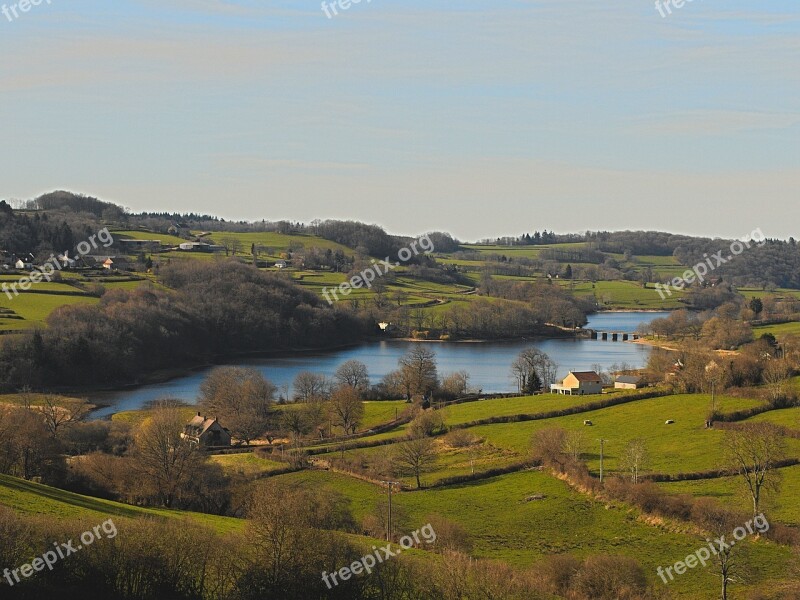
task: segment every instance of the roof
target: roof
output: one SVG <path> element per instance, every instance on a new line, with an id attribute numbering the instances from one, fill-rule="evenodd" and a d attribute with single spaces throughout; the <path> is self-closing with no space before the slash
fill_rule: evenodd
<path id="1" fill-rule="evenodd" d="M 616 382 L 628 384 L 636 384 L 641 381 L 641 377 L 637 376 L 620 376 L 616 378 Z"/>
<path id="2" fill-rule="evenodd" d="M 198 414 L 185 426 L 188 433 L 190 430 L 193 435 L 199 436 L 206 432 L 213 425 L 218 422 L 216 418 L 210 419 L 202 416 Z"/>
<path id="3" fill-rule="evenodd" d="M 571 371 L 570 373 L 580 382 L 598 382 L 602 383 L 602 379 L 597 373 L 593 371 L 583 372 L 577 372 Z"/>

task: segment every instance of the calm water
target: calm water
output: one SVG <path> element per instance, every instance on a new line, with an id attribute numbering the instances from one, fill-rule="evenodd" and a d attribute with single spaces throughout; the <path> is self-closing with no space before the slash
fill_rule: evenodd
<path id="1" fill-rule="evenodd" d="M 649 353 L 649 347 L 636 344 L 584 339 L 546 339 L 532 342 L 482 343 L 428 343 L 436 353 L 440 374 L 464 370 L 470 374 L 470 384 L 487 392 L 515 392 L 515 385 L 510 375 L 510 365 L 522 349 L 534 345 L 549 355 L 559 366 L 559 373 L 563 375 L 570 370 L 588 370 L 598 364 L 604 367 L 624 362 L 636 367 L 643 366 Z M 356 359 L 366 364 L 373 384 L 397 367 L 398 360 L 415 342 L 394 341 L 388 340 L 366 344 L 351 349 L 320 354 L 307 354 L 285 358 L 251 359 L 239 361 L 237 365 L 257 368 L 285 394 L 287 389 L 291 393 L 292 381 L 299 372 L 309 370 L 332 377 L 337 367 L 347 360 Z M 144 386 L 136 389 L 98 394 L 92 399 L 110 406 L 94 413 L 95 417 L 100 418 L 120 411 L 141 408 L 146 402 L 165 397 L 179 398 L 194 404 L 206 371 L 200 371 L 160 384 Z M 600 330 L 622 332 L 634 332 L 640 323 L 664 316 L 669 313 L 604 313 L 590 316 L 587 327 Z"/>

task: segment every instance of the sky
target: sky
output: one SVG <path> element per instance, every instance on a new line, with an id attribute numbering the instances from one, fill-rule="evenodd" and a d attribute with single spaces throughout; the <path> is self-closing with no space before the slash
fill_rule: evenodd
<path id="1" fill-rule="evenodd" d="M 651 0 L 510 0 L 474 1 L 368 0 L 326 13 L 319 0 L 46 0 L 22 13 L 17 0 L 0 0 L 0 83 L 0 199 L 27 199 L 62 188 L 142 210 L 208 213 L 235 220 L 344 218 L 376 223 L 399 235 L 443 229 L 466 241 L 547 229 L 559 232 L 642 229 L 738 238 L 759 227 L 769 237 L 800 237 L 800 3 L 795 0 L 697 0 L 658 9 Z"/>

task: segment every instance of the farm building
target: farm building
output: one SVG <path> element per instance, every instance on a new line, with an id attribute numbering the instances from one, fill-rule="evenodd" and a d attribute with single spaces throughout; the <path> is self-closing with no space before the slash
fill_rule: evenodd
<path id="1" fill-rule="evenodd" d="M 206 243 L 202 242 L 186 242 L 179 244 L 179 250 L 183 251 L 196 252 L 212 252 L 212 248 L 211 244 Z"/>
<path id="2" fill-rule="evenodd" d="M 638 389 L 641 385 L 641 377 L 637 376 L 630 376 L 626 375 L 617 377 L 615 381 L 615 389 Z"/>
<path id="3" fill-rule="evenodd" d="M 115 241 L 118 247 L 125 252 L 130 252 L 132 253 L 145 251 L 146 252 L 158 252 L 161 248 L 161 242 L 157 240 L 120 239 Z"/>
<path id="4" fill-rule="evenodd" d="M 564 395 L 580 395 L 601 394 L 603 385 L 601 377 L 595 371 L 581 372 L 574 372 L 570 371 L 560 384 L 551 384 L 551 393 L 556 393 Z"/>
<path id="5" fill-rule="evenodd" d="M 198 413 L 185 427 L 181 437 L 191 442 L 203 447 L 210 447 L 231 446 L 231 435 L 229 431 L 222 426 L 216 418 L 210 419 L 205 417 Z"/>

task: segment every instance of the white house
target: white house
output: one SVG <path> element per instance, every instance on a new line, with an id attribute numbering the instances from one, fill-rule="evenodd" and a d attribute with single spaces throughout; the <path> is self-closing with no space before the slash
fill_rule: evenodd
<path id="1" fill-rule="evenodd" d="M 560 384 L 556 383 L 551 385 L 551 393 L 556 393 L 564 395 L 580 395 L 601 394 L 603 385 L 602 379 L 595 371 L 581 372 L 574 372 L 570 371 Z"/>

